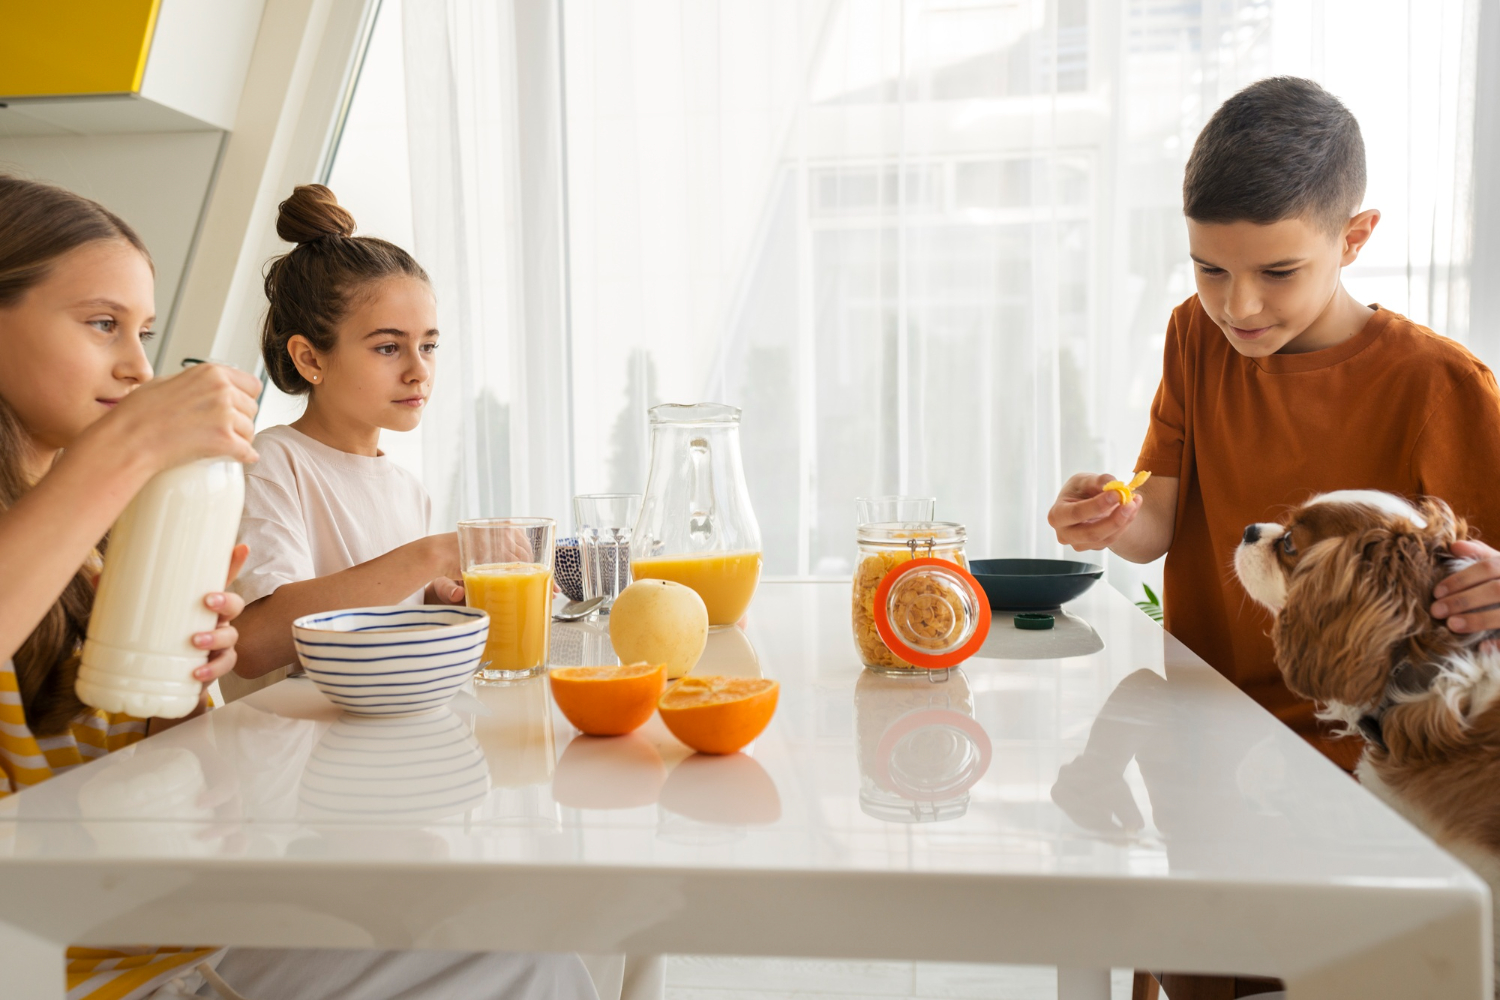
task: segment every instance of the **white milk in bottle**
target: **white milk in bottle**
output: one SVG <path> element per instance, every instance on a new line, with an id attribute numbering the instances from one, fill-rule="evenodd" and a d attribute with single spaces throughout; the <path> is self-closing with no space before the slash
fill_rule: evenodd
<path id="1" fill-rule="evenodd" d="M 192 635 L 213 629 L 218 615 L 203 604 L 207 594 L 223 590 L 242 511 L 244 485 L 242 465 L 235 461 L 217 457 L 189 463 L 157 474 L 130 503 L 111 530 L 76 685 L 77 696 L 89 706 L 139 717 L 181 718 L 198 705 L 202 685 L 191 674 L 207 660 L 208 653 L 191 645 Z"/>

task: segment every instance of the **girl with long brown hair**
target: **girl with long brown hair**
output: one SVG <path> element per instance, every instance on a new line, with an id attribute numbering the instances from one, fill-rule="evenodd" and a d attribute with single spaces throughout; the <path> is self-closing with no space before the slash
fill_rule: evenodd
<path id="1" fill-rule="evenodd" d="M 143 738 L 151 722 L 85 708 L 73 689 L 99 567 L 97 547 L 128 502 L 158 472 L 208 456 L 255 461 L 251 442 L 258 384 L 254 376 L 208 364 L 156 384 L 144 347 L 155 319 L 153 267 L 144 245 L 127 224 L 95 202 L 58 188 L 0 175 L 0 345 L 7 359 L 0 367 L 0 711 L 0 797 Z M 211 954 L 211 950 L 115 951 L 69 951 L 68 982 L 83 998 L 121 998 L 120 980 L 150 985 Z M 204 602 L 218 613 L 218 626 L 191 639 L 211 656 L 195 675 L 207 685 L 234 666 L 236 630 L 228 624 L 244 606 L 233 593 L 213 593 Z"/>
<path id="2" fill-rule="evenodd" d="M 0 638 L 0 795 L 8 794 L 145 737 L 148 722 L 86 709 L 72 692 L 98 568 L 97 545 L 124 507 L 154 473 L 188 461 L 221 455 L 252 463 L 256 378 L 222 366 L 204 365 L 154 384 L 143 344 L 151 334 L 155 277 L 144 245 L 123 221 L 92 201 L 57 188 L 0 175 L 0 345 L 8 354 L 0 375 Z M 254 997 L 287 1000 L 413 1000 L 434 995 L 494 997 L 498 1000 L 595 996 L 590 976 L 576 956 L 297 949 L 168 948 L 68 949 L 68 996 L 77 1000 L 144 1000 L 149 997 L 214 996 L 225 979 Z M 228 623 L 244 608 L 239 595 L 215 592 L 204 599 L 220 615 L 219 627 L 192 640 L 212 655 L 196 676 L 208 683 L 234 667 L 237 633 Z M 230 576 L 246 558 L 240 546 Z"/>

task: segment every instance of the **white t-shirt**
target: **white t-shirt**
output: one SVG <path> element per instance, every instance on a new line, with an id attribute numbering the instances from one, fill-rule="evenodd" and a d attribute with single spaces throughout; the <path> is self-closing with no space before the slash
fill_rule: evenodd
<path id="1" fill-rule="evenodd" d="M 232 588 L 248 603 L 270 594 L 282 585 L 329 575 L 368 561 L 428 534 L 431 500 L 416 477 L 384 456 L 372 457 L 345 453 L 315 440 L 289 426 L 281 425 L 259 432 L 253 443 L 261 461 L 246 468 L 245 500 L 238 542 L 251 546 L 248 560 Z M 421 603 L 424 594 L 419 590 L 402 603 Z"/>

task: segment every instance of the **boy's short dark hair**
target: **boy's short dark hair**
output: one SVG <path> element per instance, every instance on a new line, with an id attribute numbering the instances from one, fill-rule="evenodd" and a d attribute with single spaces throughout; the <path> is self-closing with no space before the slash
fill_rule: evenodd
<path id="1" fill-rule="evenodd" d="M 1335 233 L 1356 213 L 1364 195 L 1366 180 L 1365 149 L 1357 120 L 1339 100 L 1311 80 L 1285 76 L 1265 79 L 1244 88 L 1221 105 L 1200 133 L 1187 163 L 1183 189 L 1185 216 L 1199 223 L 1252 222 L 1263 225 L 1298 216 Z"/>

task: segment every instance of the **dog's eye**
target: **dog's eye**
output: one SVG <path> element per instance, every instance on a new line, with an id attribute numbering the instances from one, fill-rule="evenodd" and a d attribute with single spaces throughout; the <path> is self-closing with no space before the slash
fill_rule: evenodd
<path id="1" fill-rule="evenodd" d="M 1288 532 L 1281 537 L 1280 542 L 1281 551 L 1288 556 L 1295 555 L 1296 548 L 1290 533 Z"/>

